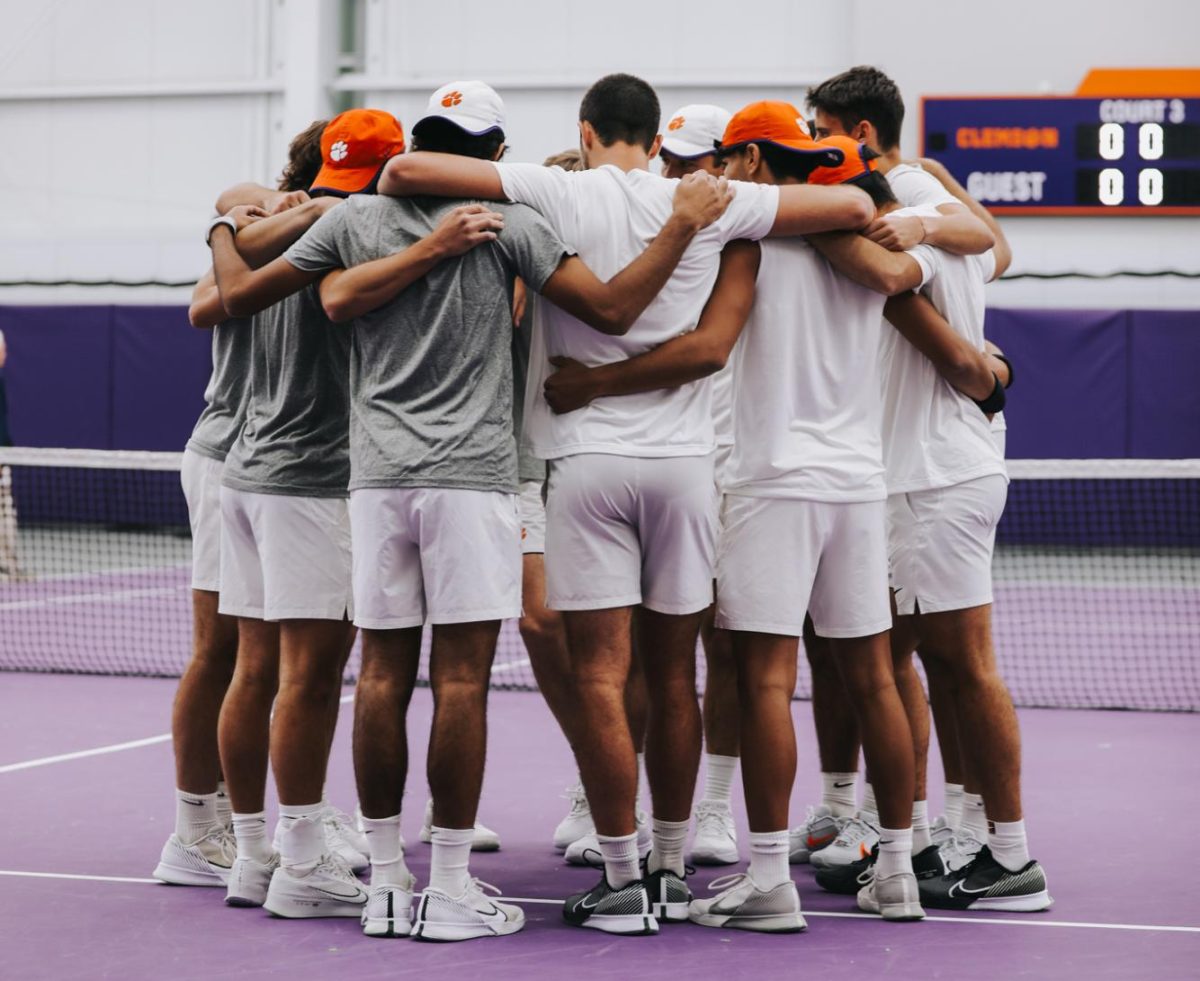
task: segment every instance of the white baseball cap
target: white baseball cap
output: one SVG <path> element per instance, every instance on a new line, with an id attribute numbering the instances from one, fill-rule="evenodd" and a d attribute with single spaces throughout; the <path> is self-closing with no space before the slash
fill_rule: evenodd
<path id="1" fill-rule="evenodd" d="M 443 86 L 433 93 L 428 103 L 425 114 L 412 128 L 413 135 L 417 136 L 423 123 L 427 120 L 438 118 L 449 120 L 468 134 L 477 136 L 498 130 L 503 131 L 505 122 L 503 101 L 498 93 L 490 86 L 480 81 L 456 81 Z"/>
<path id="2" fill-rule="evenodd" d="M 680 107 L 670 117 L 663 137 L 662 148 L 672 155 L 685 159 L 692 159 L 712 153 L 720 146 L 726 128 L 732 114 L 716 105 L 694 104 Z"/>

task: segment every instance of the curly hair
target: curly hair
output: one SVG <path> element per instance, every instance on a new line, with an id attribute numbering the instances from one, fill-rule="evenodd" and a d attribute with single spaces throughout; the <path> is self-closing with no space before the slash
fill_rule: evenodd
<path id="1" fill-rule="evenodd" d="M 315 179 L 322 165 L 321 139 L 328 120 L 316 120 L 294 138 L 290 143 L 288 161 L 278 180 L 278 190 L 283 191 L 308 190 Z"/>

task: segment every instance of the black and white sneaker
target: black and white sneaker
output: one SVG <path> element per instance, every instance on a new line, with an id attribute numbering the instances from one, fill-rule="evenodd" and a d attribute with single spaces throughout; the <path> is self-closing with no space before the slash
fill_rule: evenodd
<path id="1" fill-rule="evenodd" d="M 998 863 L 985 844 L 970 864 L 957 871 L 935 878 L 922 879 L 919 883 L 921 903 L 932 908 L 959 910 L 990 910 L 1012 912 L 1035 912 L 1049 909 L 1053 902 L 1048 892 L 1046 876 L 1039 863 L 1032 860 L 1017 872 L 1011 872 Z"/>
<path id="2" fill-rule="evenodd" d="M 609 885 L 606 876 L 602 875 L 600 882 L 590 890 L 568 897 L 563 907 L 563 919 L 571 925 L 600 930 L 607 933 L 625 935 L 643 935 L 656 934 L 660 926 L 652 911 L 650 895 L 643 881 L 632 882 L 620 889 L 614 889 Z"/>
<path id="3" fill-rule="evenodd" d="M 859 860 L 849 865 L 817 870 L 815 877 L 817 884 L 827 891 L 843 895 L 857 895 L 873 878 L 878 849 L 877 844 L 868 858 Z M 941 877 L 947 870 L 937 845 L 932 845 L 912 856 L 913 871 L 918 881 Z"/>
<path id="4" fill-rule="evenodd" d="M 668 869 L 663 869 L 650 873 L 643 864 L 644 876 L 643 882 L 650 897 L 652 914 L 661 921 L 670 922 L 687 922 L 689 918 L 689 906 L 694 898 L 684 879 L 695 871 L 687 866 L 683 877 Z"/>

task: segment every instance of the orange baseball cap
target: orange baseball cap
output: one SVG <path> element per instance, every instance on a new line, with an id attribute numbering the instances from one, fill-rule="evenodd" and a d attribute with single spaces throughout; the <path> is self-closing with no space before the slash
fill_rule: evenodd
<path id="1" fill-rule="evenodd" d="M 830 136 L 818 141 L 818 145 L 833 147 L 842 152 L 844 158 L 841 164 L 835 167 L 818 169 L 809 176 L 809 183 L 828 185 L 843 184 L 875 171 L 878 154 L 865 145 L 845 136 Z"/>
<path id="2" fill-rule="evenodd" d="M 735 113 L 726 128 L 721 142 L 723 150 L 732 150 L 751 143 L 765 142 L 795 152 L 819 157 L 818 166 L 835 167 L 843 163 L 843 150 L 818 144 L 811 136 L 803 116 L 795 106 L 785 102 L 768 100 L 752 103 Z"/>
<path id="3" fill-rule="evenodd" d="M 321 139 L 323 164 L 310 189 L 328 191 L 340 194 L 360 193 L 371 185 L 383 164 L 393 156 L 405 152 L 405 139 L 401 124 L 390 113 L 373 109 L 352 109 L 338 115 L 327 124 Z"/>

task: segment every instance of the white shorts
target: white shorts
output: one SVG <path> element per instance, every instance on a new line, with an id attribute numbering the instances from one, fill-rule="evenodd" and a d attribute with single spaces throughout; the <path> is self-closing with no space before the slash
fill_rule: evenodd
<path id="1" fill-rule="evenodd" d="M 855 638 L 875 635 L 891 628 L 888 581 L 885 501 L 840 503 L 725 495 L 722 518 L 722 543 L 717 565 L 717 628 L 801 637 L 806 610 L 811 615 L 817 635 L 829 638 Z"/>
<path id="2" fill-rule="evenodd" d="M 192 589 L 219 592 L 220 588 L 221 523 L 220 484 L 224 463 L 186 448 L 182 456 L 181 482 L 188 509 L 192 540 Z"/>
<path id="3" fill-rule="evenodd" d="M 516 496 L 502 492 L 438 488 L 366 488 L 351 491 L 350 516 L 353 539 L 353 576 L 357 627 L 369 629 L 398 629 L 430 624 L 471 623 L 520 617 L 521 611 L 522 562 Z"/>
<path id="4" fill-rule="evenodd" d="M 560 610 L 593 610 L 641 604 L 654 611 L 672 616 L 699 612 L 711 605 L 717 519 L 717 494 L 713 474 L 713 457 L 638 458 L 604 454 L 581 454 L 551 461 L 547 507 L 547 607 Z"/>
<path id="5" fill-rule="evenodd" d="M 545 552 L 546 525 L 546 509 L 543 497 L 544 481 L 522 481 L 520 485 L 520 490 L 518 500 L 521 529 L 522 554 L 539 554 Z"/>
<path id="6" fill-rule="evenodd" d="M 220 491 L 221 511 L 221 592 L 219 609 L 222 614 L 274 621 L 289 619 L 343 619 L 353 614 L 351 582 L 350 531 L 347 502 L 340 498 L 318 498 L 246 492 L 223 486 Z"/>
<path id="7" fill-rule="evenodd" d="M 919 612 L 944 612 L 990 604 L 992 600 L 991 566 L 997 525 L 1005 506 L 1008 482 L 1002 475 L 990 475 L 948 487 L 893 495 L 888 499 L 889 551 L 892 584 L 898 615 L 910 615 Z"/>

